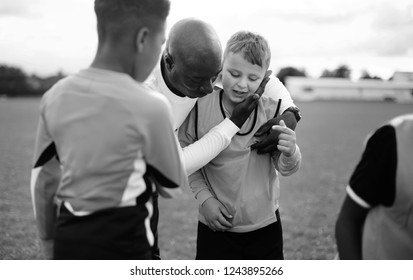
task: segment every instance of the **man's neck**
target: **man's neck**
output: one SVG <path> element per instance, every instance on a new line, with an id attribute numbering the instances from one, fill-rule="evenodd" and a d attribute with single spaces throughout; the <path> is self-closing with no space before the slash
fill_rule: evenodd
<path id="1" fill-rule="evenodd" d="M 166 72 L 165 65 L 165 63 L 163 59 L 161 59 L 161 64 L 160 66 L 161 70 L 161 74 L 164 80 L 166 85 L 167 85 L 168 89 L 176 95 L 180 97 L 186 97 L 185 95 L 178 90 L 172 85 Z"/>

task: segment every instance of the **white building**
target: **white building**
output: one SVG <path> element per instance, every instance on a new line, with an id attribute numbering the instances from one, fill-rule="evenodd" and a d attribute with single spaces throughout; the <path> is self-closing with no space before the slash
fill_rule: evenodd
<path id="1" fill-rule="evenodd" d="M 413 81 L 403 80 L 398 80 L 386 81 L 369 79 L 354 81 L 348 79 L 336 78 L 321 78 L 317 79 L 302 77 L 286 77 L 286 86 L 294 99 L 298 101 L 325 100 L 330 100 L 334 99 L 341 100 L 382 100 L 413 103 Z"/>

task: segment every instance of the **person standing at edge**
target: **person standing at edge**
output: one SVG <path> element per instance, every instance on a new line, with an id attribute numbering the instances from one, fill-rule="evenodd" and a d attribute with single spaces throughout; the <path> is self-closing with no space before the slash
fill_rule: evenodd
<path id="1" fill-rule="evenodd" d="M 222 47 L 218 36 L 213 27 L 209 24 L 194 18 L 186 18 L 174 24 L 169 33 L 165 48 L 162 54 L 161 59 L 146 83 L 150 88 L 159 92 L 166 96 L 172 105 L 174 129 L 176 133 L 196 103 L 197 99 L 213 92 L 214 85 L 221 83 L 217 78 L 222 69 Z M 182 159 L 188 176 L 204 166 L 214 158 L 230 144 L 232 138 L 240 129 L 255 108 L 258 103 L 258 98 L 263 94 L 283 99 L 283 109 L 280 115 L 270 120 L 258 130 L 257 135 L 264 136 L 262 141 L 253 145 L 251 149 L 257 149 L 258 153 L 274 153 L 277 149 L 279 131 L 270 129 L 274 125 L 278 125 L 282 119 L 288 128 L 294 129 L 301 116 L 288 91 L 278 79 L 274 76 L 269 77 L 269 72 L 258 88 L 256 92 L 234 108 L 232 115 L 213 128 L 199 140 L 182 149 Z M 205 200 L 207 192 L 198 194 L 197 200 L 201 202 Z M 160 258 L 159 249 L 155 246 L 154 258 Z M 215 210 L 215 215 L 221 215 L 218 206 Z"/>
<path id="2" fill-rule="evenodd" d="M 367 139 L 363 154 L 352 175 L 349 184 L 346 189 L 347 193 L 336 223 L 336 237 L 339 259 L 356 259 L 413 260 L 413 254 L 413 114 L 406 114 L 394 118 L 374 131 Z"/>
<path id="3" fill-rule="evenodd" d="M 143 0 L 131 1 L 96 0 L 94 8 L 97 17 L 98 47 L 95 58 L 90 67 L 62 80 L 45 93 L 41 101 L 41 113 L 37 136 L 31 182 L 31 189 L 35 216 L 42 245 L 48 258 L 61 259 L 153 259 L 154 234 L 150 227 L 153 210 L 152 197 L 156 186 L 163 195 L 168 187 L 168 196 L 180 190 L 178 186 L 187 186 L 187 177 L 183 168 L 171 121 L 172 115 L 170 105 L 164 96 L 150 91 L 141 84 L 148 76 L 158 60 L 165 37 L 165 23 L 171 3 L 167 0 Z"/>

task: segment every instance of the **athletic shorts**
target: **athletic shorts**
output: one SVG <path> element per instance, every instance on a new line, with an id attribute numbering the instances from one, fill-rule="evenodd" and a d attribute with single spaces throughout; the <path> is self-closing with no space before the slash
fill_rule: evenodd
<path id="1" fill-rule="evenodd" d="M 149 241 L 153 237 L 147 235 L 153 235 L 149 227 L 145 226 L 145 221 L 148 217 L 148 211 L 144 204 L 135 206 L 112 208 L 98 211 L 86 216 L 75 216 L 62 204 L 57 222 L 54 244 L 54 259 L 67 259 L 72 260 L 79 259 L 83 260 L 90 259 L 98 260 L 109 259 L 118 259 L 122 260 L 133 259 L 152 259 L 152 247 Z"/>
<path id="2" fill-rule="evenodd" d="M 271 224 L 267 226 L 254 231 L 241 233 L 235 232 L 228 232 L 212 231 L 209 227 L 198 221 L 197 246 L 196 260 L 203 260 L 282 260 L 284 259 L 283 250 L 283 244 L 282 227 L 278 209 L 276 212 L 277 222 Z"/>

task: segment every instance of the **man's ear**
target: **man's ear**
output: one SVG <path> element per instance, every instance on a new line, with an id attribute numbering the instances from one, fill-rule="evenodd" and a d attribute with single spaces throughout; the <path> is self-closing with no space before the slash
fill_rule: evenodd
<path id="1" fill-rule="evenodd" d="M 147 27 L 143 27 L 139 29 L 139 30 L 136 37 L 136 49 L 138 53 L 142 53 L 149 36 L 149 30 Z"/>
<path id="2" fill-rule="evenodd" d="M 171 56 L 168 51 L 165 51 L 164 54 L 164 59 L 165 65 L 168 71 L 170 71 L 174 66 L 174 62 Z"/>

